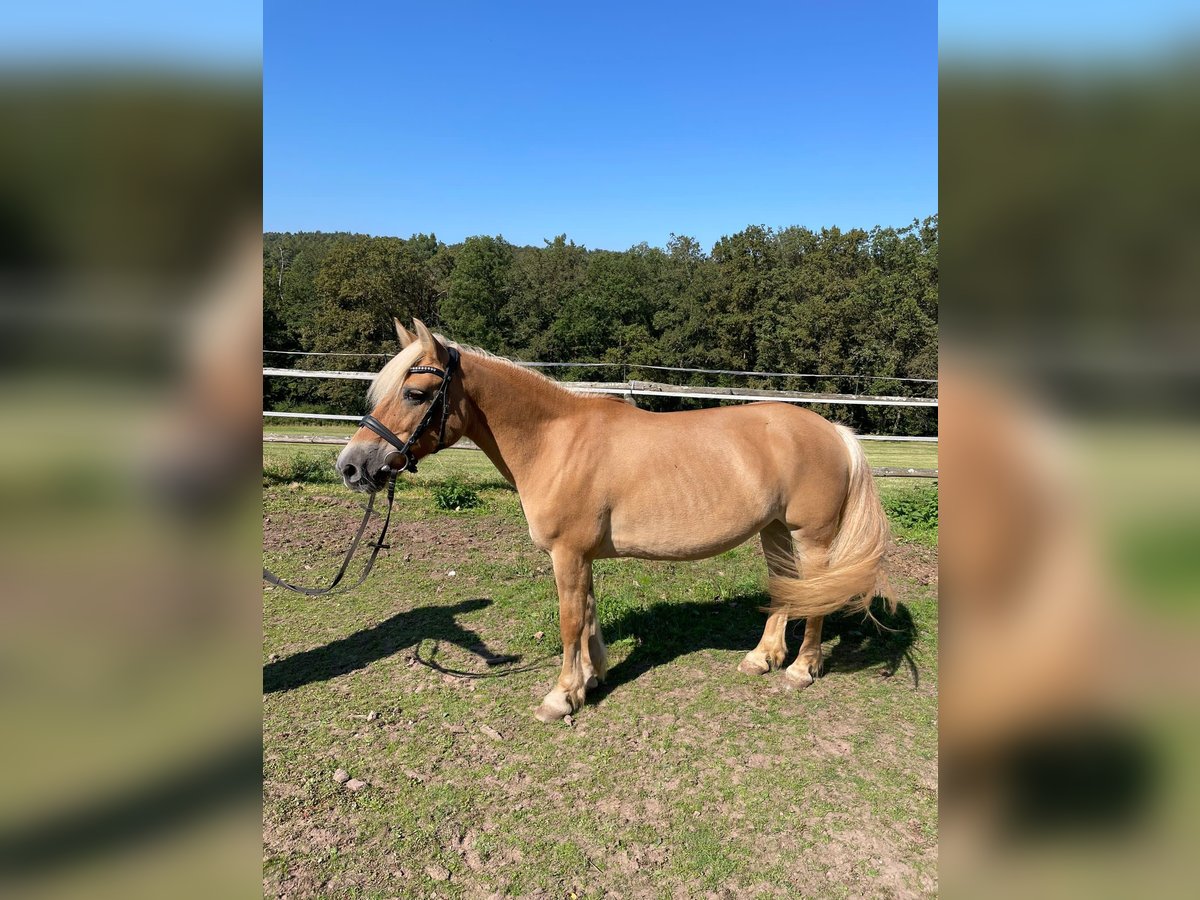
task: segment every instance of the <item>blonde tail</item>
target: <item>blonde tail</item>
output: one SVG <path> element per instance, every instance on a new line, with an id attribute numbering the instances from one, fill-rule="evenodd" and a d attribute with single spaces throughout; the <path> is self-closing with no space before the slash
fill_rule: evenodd
<path id="1" fill-rule="evenodd" d="M 884 596 L 890 609 L 895 609 L 883 567 L 883 558 L 890 544 L 890 528 L 879 498 L 871 470 L 860 443 L 851 430 L 842 426 L 836 426 L 850 454 L 850 481 L 837 535 L 831 545 L 826 570 L 801 579 L 774 576 L 770 578 L 769 588 L 772 599 L 771 612 L 786 612 L 790 619 L 826 615 L 845 608 L 867 611 L 874 596 Z"/>

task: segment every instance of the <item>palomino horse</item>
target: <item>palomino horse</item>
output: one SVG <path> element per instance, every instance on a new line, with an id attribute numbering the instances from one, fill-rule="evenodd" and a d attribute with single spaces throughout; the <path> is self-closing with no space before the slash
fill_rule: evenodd
<path id="1" fill-rule="evenodd" d="M 413 461 L 467 436 L 480 447 L 519 494 L 533 543 L 551 556 L 559 599 L 563 660 L 561 674 L 535 714 L 548 723 L 580 709 L 587 691 L 607 674 L 607 656 L 596 613 L 591 563 L 598 558 L 627 557 L 666 560 L 695 560 L 719 554 L 759 534 L 770 570 L 771 611 L 761 641 L 738 665 L 742 673 L 763 674 L 782 665 L 787 654 L 785 635 L 788 618 L 808 617 L 799 656 L 784 673 L 791 686 L 807 687 L 819 673 L 822 617 L 851 604 L 864 609 L 876 593 L 885 593 L 881 566 L 890 533 L 866 459 L 853 433 L 807 410 L 778 402 L 670 413 L 652 413 L 611 398 L 582 395 L 511 362 L 449 343 L 415 320 L 415 336 L 395 322 L 403 350 L 382 369 L 369 390 L 374 419 L 404 443 L 419 432 L 407 453 Z M 335 463 L 347 486 L 370 493 L 382 487 L 398 453 L 377 429 L 361 427 Z"/>

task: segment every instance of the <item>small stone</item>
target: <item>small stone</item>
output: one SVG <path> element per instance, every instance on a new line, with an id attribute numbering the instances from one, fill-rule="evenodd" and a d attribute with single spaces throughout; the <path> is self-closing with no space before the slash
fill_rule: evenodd
<path id="1" fill-rule="evenodd" d="M 449 880 L 451 874 L 449 870 L 443 866 L 436 864 L 430 864 L 425 869 L 426 873 L 432 880 L 442 882 Z"/>
<path id="2" fill-rule="evenodd" d="M 344 769 L 338 768 L 333 775 L 333 780 L 337 783 L 344 784 L 350 780 L 350 774 Z"/>
<path id="3" fill-rule="evenodd" d="M 563 722 L 569 727 L 573 727 L 574 723 L 573 717 L 569 713 L 564 717 Z"/>
<path id="4" fill-rule="evenodd" d="M 456 571 L 454 570 L 450 570 L 446 573 L 448 577 L 455 577 L 456 575 Z"/>
<path id="5" fill-rule="evenodd" d="M 345 787 L 352 792 L 357 792 L 367 786 L 367 782 L 356 778 L 352 778 L 345 783 Z"/>
<path id="6" fill-rule="evenodd" d="M 544 631 L 537 631 L 534 635 L 535 640 L 541 640 L 544 636 Z"/>
<path id="7" fill-rule="evenodd" d="M 371 722 L 375 721 L 378 717 L 378 713 L 375 711 L 371 711 L 367 714 L 366 721 Z"/>
<path id="8" fill-rule="evenodd" d="M 503 741 L 504 739 L 502 735 L 496 730 L 487 724 L 480 725 L 480 730 L 486 735 L 492 739 L 498 741 Z"/>

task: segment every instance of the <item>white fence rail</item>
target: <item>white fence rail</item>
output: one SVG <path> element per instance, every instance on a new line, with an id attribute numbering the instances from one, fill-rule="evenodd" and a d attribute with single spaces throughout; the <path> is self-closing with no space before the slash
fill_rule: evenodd
<path id="1" fill-rule="evenodd" d="M 334 414 L 262 411 L 263 418 L 280 418 L 342 421 L 355 423 L 360 420 L 361 416 Z M 858 439 L 864 441 L 884 441 L 938 443 L 938 437 L 917 436 L 857 435 Z M 299 435 L 295 437 L 301 438 L 305 435 Z M 311 442 L 309 441 L 296 441 L 300 442 Z"/>
<path id="2" fill-rule="evenodd" d="M 631 380 L 623 382 L 560 382 L 576 391 L 627 396 L 651 396 L 700 399 L 732 400 L 744 402 L 765 401 L 812 404 L 839 404 L 938 408 L 938 398 L 863 395 L 817 392 L 748 389 L 731 387 L 689 386 Z M 272 367 L 263 367 L 263 376 L 371 381 L 377 373 L 369 372 L 297 369 Z M 283 443 L 317 445 L 343 445 L 350 436 L 282 434 L 264 433 L 264 443 Z M 357 415 L 264 411 L 263 418 L 302 419 L 354 423 L 360 419 Z M 883 467 L 873 470 L 878 477 L 897 477 L 938 478 L 938 469 Z M 859 440 L 937 443 L 938 437 L 925 437 L 874 435 L 859 435 Z M 451 449 L 478 450 L 470 441 L 462 440 Z"/>
<path id="3" fill-rule="evenodd" d="M 841 404 L 938 408 L 938 398 L 883 396 L 814 392 L 748 389 L 729 387 L 684 386 L 633 380 L 618 383 L 590 382 L 560 382 L 572 389 L 586 393 L 600 393 L 627 396 L 654 396 L 680 398 L 734 400 L 750 402 L 763 401 L 816 404 Z M 263 376 L 269 376 L 342 380 L 372 380 L 376 373 L 367 372 L 312 370 L 263 367 Z"/>

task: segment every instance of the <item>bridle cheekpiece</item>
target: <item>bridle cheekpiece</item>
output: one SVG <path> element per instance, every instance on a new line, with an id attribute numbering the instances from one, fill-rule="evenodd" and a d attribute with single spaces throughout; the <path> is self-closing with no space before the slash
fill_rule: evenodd
<path id="1" fill-rule="evenodd" d="M 437 447 L 431 452 L 436 453 L 445 447 L 445 434 L 449 411 L 449 390 L 460 360 L 459 350 L 447 346 L 448 362 L 444 370 L 431 366 L 413 366 L 408 374 L 430 374 L 439 376 L 442 381 L 424 416 L 413 431 L 407 441 L 403 441 L 374 416 L 366 414 L 357 424 L 372 431 L 396 448 L 401 460 L 394 463 L 389 461 L 386 474 L 397 474 L 402 471 L 417 472 L 417 461 L 413 455 L 412 448 L 430 426 L 436 413 L 440 412 L 440 420 Z"/>
<path id="2" fill-rule="evenodd" d="M 383 471 L 387 478 L 387 513 L 378 537 L 371 546 L 371 553 L 356 582 L 343 590 L 351 590 L 364 582 L 370 573 L 381 550 L 388 546 L 384 542 L 389 528 L 395 493 L 395 476 L 404 471 L 417 472 L 416 461 L 410 449 L 429 427 L 436 412 L 440 409 L 439 440 L 434 452 L 445 448 L 445 433 L 449 410 L 448 395 L 453 376 L 459 365 L 460 357 L 457 348 L 448 347 L 448 363 L 444 371 L 432 366 L 414 366 L 409 374 L 432 374 L 440 376 L 442 381 L 425 415 L 408 440 L 403 441 L 378 420 L 369 414 L 360 419 L 360 426 L 370 429 L 396 448 L 402 464 L 388 464 Z M 324 588 L 310 588 L 286 582 L 264 566 L 263 579 L 280 587 L 309 596 L 317 596 L 333 593 L 344 578 L 372 514 L 377 494 L 372 492 L 359 527 L 332 582 Z"/>

